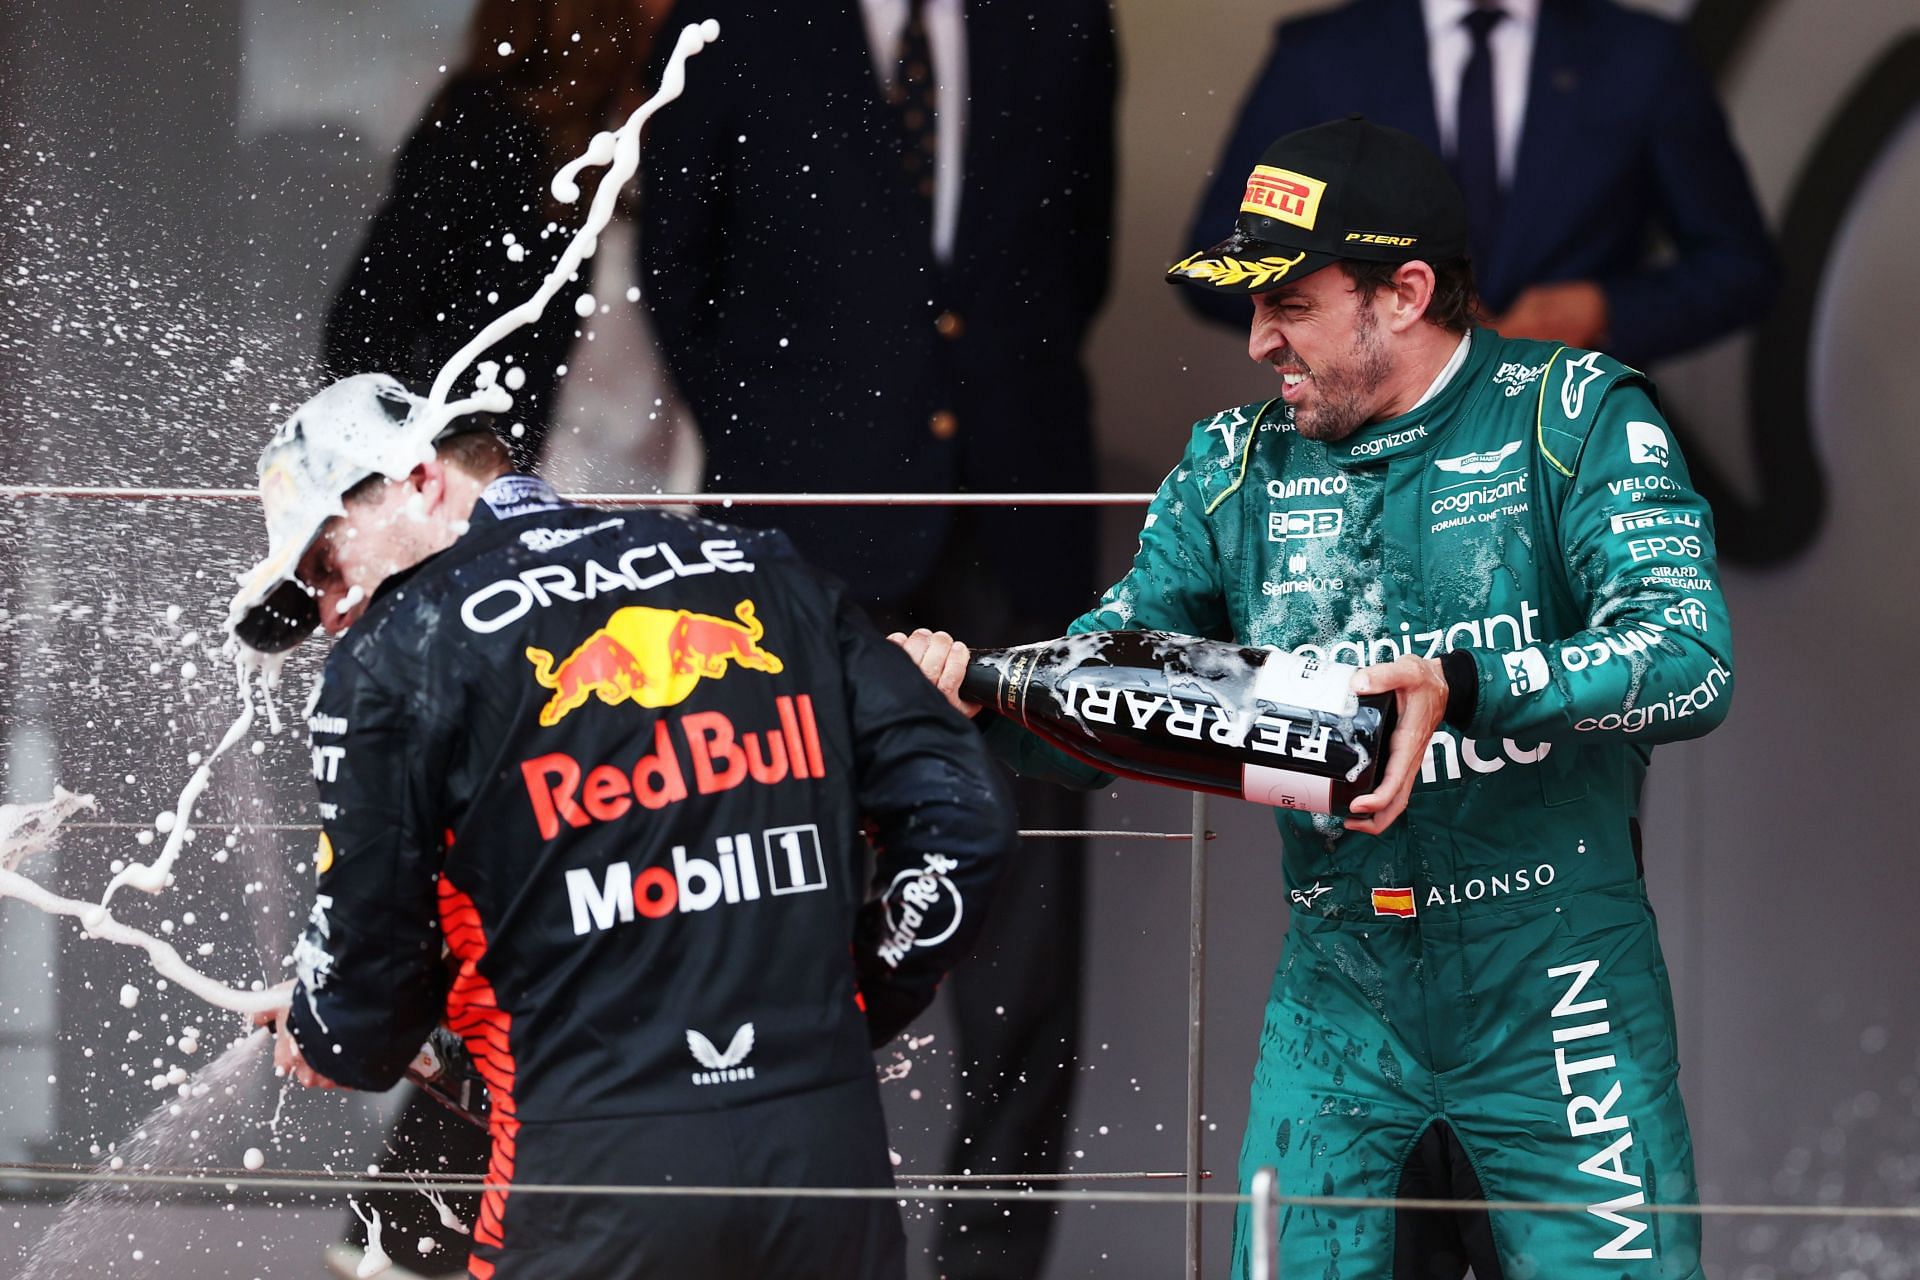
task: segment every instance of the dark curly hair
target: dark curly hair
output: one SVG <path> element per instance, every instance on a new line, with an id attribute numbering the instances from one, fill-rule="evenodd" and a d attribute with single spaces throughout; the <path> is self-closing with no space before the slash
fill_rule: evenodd
<path id="1" fill-rule="evenodd" d="M 1481 320 L 1471 264 L 1467 258 L 1457 258 L 1430 264 L 1435 274 L 1435 289 L 1424 316 L 1425 320 L 1453 333 L 1464 333 Z M 1337 263 L 1356 291 L 1371 293 L 1389 287 L 1400 264 L 1349 259 L 1342 259 Z"/>

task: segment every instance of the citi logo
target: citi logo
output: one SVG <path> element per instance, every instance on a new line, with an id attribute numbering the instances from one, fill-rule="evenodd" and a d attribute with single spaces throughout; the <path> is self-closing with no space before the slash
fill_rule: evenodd
<path id="1" fill-rule="evenodd" d="M 751 1052 L 755 1036 L 753 1024 L 749 1021 L 738 1028 L 724 1052 L 720 1051 L 703 1033 L 692 1029 L 685 1031 L 689 1050 L 696 1062 L 706 1070 L 691 1073 L 691 1082 L 697 1086 L 720 1084 L 755 1079 L 754 1067 L 740 1065 Z"/>

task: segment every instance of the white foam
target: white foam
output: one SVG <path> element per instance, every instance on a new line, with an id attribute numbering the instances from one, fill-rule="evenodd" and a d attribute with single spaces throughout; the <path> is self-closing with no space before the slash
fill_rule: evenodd
<path id="1" fill-rule="evenodd" d="M 470 1234 L 469 1229 L 456 1212 L 449 1206 L 442 1193 L 422 1183 L 416 1182 L 416 1188 L 427 1198 L 434 1208 L 441 1224 L 448 1229 L 457 1231 L 463 1234 Z"/>
<path id="2" fill-rule="evenodd" d="M 49 913 L 78 919 L 91 935 L 110 941 L 143 948 L 157 971 L 191 993 L 216 1006 L 247 1015 L 281 1007 L 285 1002 L 282 994 L 268 991 L 250 992 L 229 987 L 192 969 L 172 946 L 140 930 L 121 923 L 97 903 L 75 901 L 56 895 L 20 873 L 0 867 L 0 897 L 10 897 Z"/>
<path id="3" fill-rule="evenodd" d="M 255 709 L 249 692 L 247 664 L 243 661 L 237 667 L 242 710 L 211 754 L 196 768 L 182 791 L 173 814 L 171 828 L 160 821 L 155 825 L 169 835 L 159 857 L 150 864 L 132 863 L 117 873 L 109 883 L 99 905 L 103 916 L 118 888 L 127 885 L 150 894 L 158 894 L 164 889 L 185 840 L 195 804 L 210 782 L 212 766 L 231 746 L 246 734 L 253 724 Z M 89 922 L 89 931 L 98 933 Z"/>
<path id="4" fill-rule="evenodd" d="M 0 868 L 12 870 L 18 867 L 25 859 L 52 847 L 59 827 L 80 811 L 95 808 L 93 796 L 76 794 L 56 785 L 52 800 L 31 804 L 0 805 Z"/>
<path id="5" fill-rule="evenodd" d="M 532 297 L 495 319 L 453 356 L 437 375 L 429 396 L 429 406 L 418 415 L 423 444 L 432 441 L 444 424 L 483 396 L 493 395 L 489 403 L 474 406 L 502 414 L 511 408 L 511 396 L 485 379 L 477 380 L 479 394 L 463 405 L 447 402 L 451 389 L 477 357 L 513 331 L 538 321 L 550 299 L 597 249 L 598 237 L 613 218 L 620 194 L 638 170 L 640 132 L 648 118 L 684 92 L 686 60 L 719 37 L 719 24 L 711 19 L 682 28 L 657 91 L 615 132 L 598 132 L 581 157 L 569 162 L 553 179 L 549 189 L 557 201 L 569 205 L 581 198 L 576 176 L 586 167 L 610 167 L 598 185 L 589 213 L 558 262 Z"/>
<path id="6" fill-rule="evenodd" d="M 382 1220 L 378 1209 L 371 1210 L 370 1215 L 362 1212 L 355 1200 L 349 1198 L 349 1208 L 365 1224 L 367 1231 L 367 1243 L 365 1253 L 356 1266 L 355 1275 L 361 1280 L 368 1280 L 392 1268 L 394 1263 L 382 1246 Z"/>

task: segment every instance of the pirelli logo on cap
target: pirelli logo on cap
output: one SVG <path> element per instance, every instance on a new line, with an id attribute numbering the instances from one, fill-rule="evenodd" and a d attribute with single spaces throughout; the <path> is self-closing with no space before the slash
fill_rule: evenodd
<path id="1" fill-rule="evenodd" d="M 1307 230 L 1313 230 L 1326 184 L 1320 180 L 1294 171 L 1258 164 L 1250 175 L 1240 208 L 1241 212 L 1255 214 L 1283 221 Z"/>
<path id="2" fill-rule="evenodd" d="M 1404 918 L 1412 918 L 1416 916 L 1415 896 L 1413 887 L 1377 888 L 1372 889 L 1372 902 L 1376 916 Z"/>

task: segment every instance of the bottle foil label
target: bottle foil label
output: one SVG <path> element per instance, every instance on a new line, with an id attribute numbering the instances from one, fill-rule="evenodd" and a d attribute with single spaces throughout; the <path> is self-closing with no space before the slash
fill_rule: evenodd
<path id="1" fill-rule="evenodd" d="M 1249 801 L 1274 807 L 1322 813 L 1331 812 L 1333 779 L 1264 765 L 1246 764 L 1242 770 L 1242 795 Z"/>

